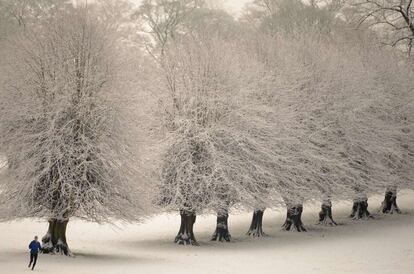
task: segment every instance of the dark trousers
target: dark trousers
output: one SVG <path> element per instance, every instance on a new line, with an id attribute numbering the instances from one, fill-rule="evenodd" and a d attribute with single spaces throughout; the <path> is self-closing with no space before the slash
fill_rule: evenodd
<path id="1" fill-rule="evenodd" d="M 35 266 L 37 261 L 38 253 L 30 253 L 30 259 L 29 268 L 32 265 L 32 269 L 34 269 Z M 33 263 L 33 266 L 32 264 Z"/>

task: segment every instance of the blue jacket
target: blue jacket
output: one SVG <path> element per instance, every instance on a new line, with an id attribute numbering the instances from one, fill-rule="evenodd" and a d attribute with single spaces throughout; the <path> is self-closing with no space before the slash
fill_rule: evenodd
<path id="1" fill-rule="evenodd" d="M 33 240 L 29 245 L 30 253 L 35 254 L 37 254 L 41 248 L 41 244 L 37 241 Z"/>

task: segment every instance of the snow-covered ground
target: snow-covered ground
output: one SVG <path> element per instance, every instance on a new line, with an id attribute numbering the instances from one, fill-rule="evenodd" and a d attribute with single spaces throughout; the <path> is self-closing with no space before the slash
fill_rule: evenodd
<path id="1" fill-rule="evenodd" d="M 230 215 L 229 225 L 233 239 L 231 243 L 210 242 L 209 239 L 215 227 L 215 216 L 198 217 L 195 227 L 197 239 L 202 246 L 177 246 L 172 241 L 179 227 L 179 216 L 174 214 L 155 217 L 140 225 L 127 225 L 120 228 L 77 221 L 70 222 L 68 226 L 68 242 L 76 256 L 70 257 L 47 255 L 40 254 L 36 272 L 65 274 L 148 273 L 262 273 L 414 273 L 414 192 L 407 191 L 400 193 L 397 201 L 404 214 L 387 216 L 376 214 L 375 219 L 367 221 L 352 221 L 347 218 L 351 207 L 351 202 L 334 205 L 334 217 L 341 225 L 337 227 L 322 227 L 315 225 L 318 211 L 318 206 L 305 206 L 303 221 L 308 229 L 308 233 L 286 232 L 280 230 L 286 212 L 266 211 L 264 219 L 264 230 L 269 236 L 265 238 L 250 238 L 245 235 L 250 222 L 251 214 Z M 42 236 L 47 228 L 45 222 L 25 221 L 0 224 L 0 273 L 27 273 L 28 254 L 27 245 L 35 234 Z M 382 197 L 373 197 L 369 199 L 371 213 L 376 213 L 379 207 Z"/>

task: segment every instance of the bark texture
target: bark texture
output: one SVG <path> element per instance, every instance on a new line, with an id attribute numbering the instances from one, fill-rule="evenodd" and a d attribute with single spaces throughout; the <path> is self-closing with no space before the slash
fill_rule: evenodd
<path id="1" fill-rule="evenodd" d="M 386 189 L 385 198 L 383 202 L 382 203 L 382 213 L 389 214 L 393 214 L 395 213 L 400 214 L 401 212 L 398 206 L 396 201 L 397 197 L 397 188 L 395 187 L 390 187 Z"/>
<path id="2" fill-rule="evenodd" d="M 323 201 L 321 206 L 321 210 L 319 214 L 319 224 L 329 226 L 335 226 L 338 224 L 333 220 L 332 213 L 332 204 L 330 200 L 328 199 L 327 199 Z"/>
<path id="3" fill-rule="evenodd" d="M 228 211 L 225 211 L 217 213 L 217 222 L 216 229 L 211 239 L 213 241 L 223 241 L 230 242 L 231 238 L 228 227 L 228 220 L 229 214 L 228 216 Z"/>
<path id="4" fill-rule="evenodd" d="M 263 232 L 262 222 L 263 224 L 263 219 L 264 209 L 256 209 L 253 214 L 252 221 L 249 229 L 247 233 L 247 235 L 255 237 L 263 237 L 267 235 Z"/>
<path id="5" fill-rule="evenodd" d="M 69 256 L 71 255 L 71 253 L 66 240 L 66 230 L 69 219 L 65 219 L 67 220 L 49 219 L 49 225 L 48 230 L 46 234 L 42 239 L 42 249 L 43 253 L 62 254 Z"/>
<path id="6" fill-rule="evenodd" d="M 196 215 L 194 212 L 186 210 L 180 210 L 181 222 L 180 228 L 178 233 L 175 239 L 175 243 L 177 243 L 181 245 L 198 245 L 194 235 L 193 228 L 194 224 L 196 220 Z"/>
<path id="7" fill-rule="evenodd" d="M 304 226 L 303 225 L 301 218 L 303 210 L 303 205 L 301 204 L 292 205 L 288 204 L 287 207 L 287 215 L 286 220 L 282 227 L 284 230 L 288 231 L 292 230 L 292 231 L 296 230 L 298 232 L 306 232 L 306 230 Z"/>
<path id="8" fill-rule="evenodd" d="M 354 201 L 351 214 L 350 217 L 354 219 L 355 220 L 366 219 L 373 218 L 368 210 L 368 199 L 366 195 L 359 195 L 359 197 L 355 198 Z"/>

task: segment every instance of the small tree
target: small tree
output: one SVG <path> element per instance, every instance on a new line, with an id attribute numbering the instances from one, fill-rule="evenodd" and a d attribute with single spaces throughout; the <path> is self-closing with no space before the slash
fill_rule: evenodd
<path id="1" fill-rule="evenodd" d="M 122 97 L 128 95 L 115 89 L 116 77 L 114 69 L 114 37 L 112 31 L 96 15 L 91 7 L 77 7 L 58 12 L 26 31 L 13 47 L 13 65 L 9 72 L 10 77 L 5 89 L 1 91 L 0 108 L 1 113 L 0 130 L 1 153 L 7 156 L 7 179 L 3 180 L 1 186 L 0 201 L 7 214 L 4 219 L 12 219 L 30 217 L 48 218 L 49 222 L 49 230 L 42 240 L 44 252 L 58 252 L 70 254 L 66 239 L 66 227 L 69 219 L 75 217 L 97 222 L 110 222 L 115 219 L 128 220 L 136 220 L 142 211 L 142 200 L 138 195 L 140 177 L 135 166 L 134 147 L 129 138 L 134 136 L 123 124 L 129 121 L 123 110 L 127 101 Z"/>

